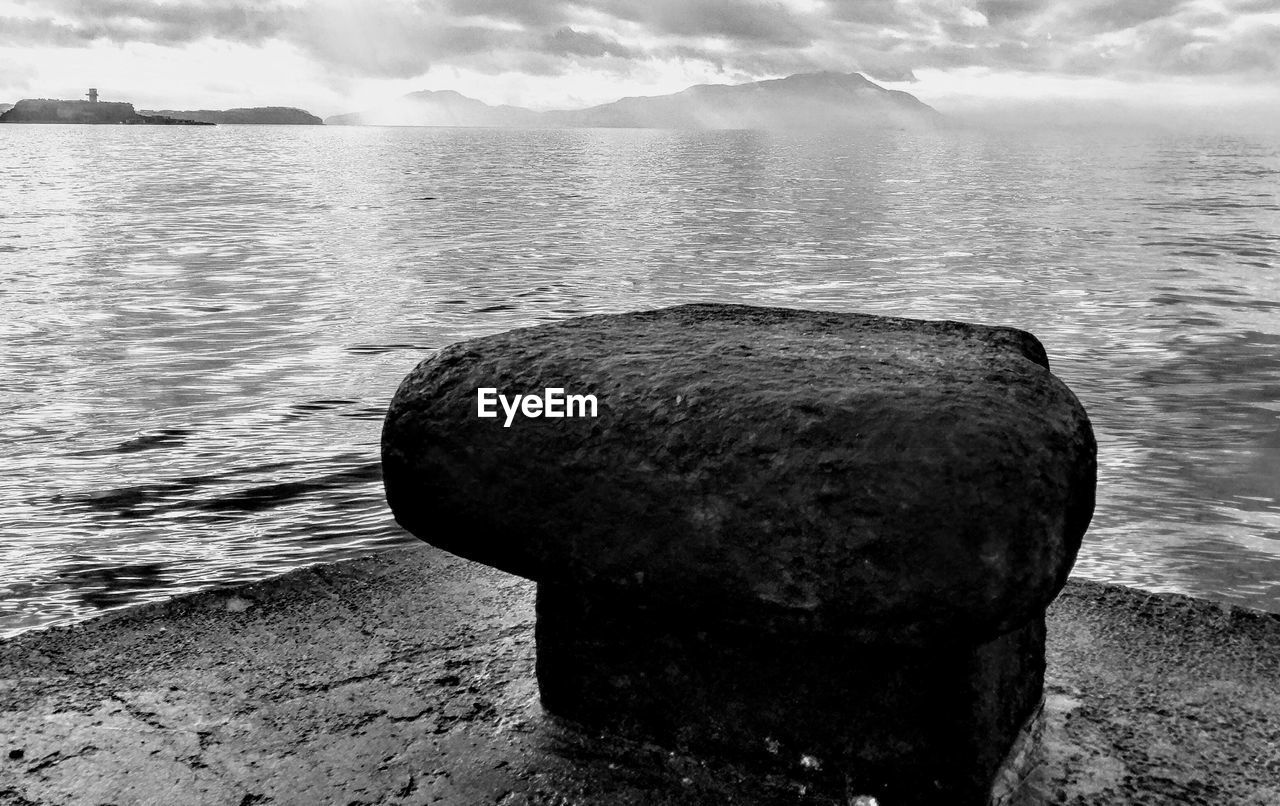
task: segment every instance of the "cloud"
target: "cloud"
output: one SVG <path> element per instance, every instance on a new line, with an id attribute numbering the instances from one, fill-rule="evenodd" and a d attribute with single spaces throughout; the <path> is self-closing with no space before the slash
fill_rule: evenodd
<path id="1" fill-rule="evenodd" d="M 12 29 L 24 30 L 27 38 L 21 45 L 46 44 L 66 46 L 85 41 L 141 42 L 164 45 L 178 45 L 205 38 L 216 38 L 243 43 L 257 43 L 277 35 L 288 26 L 289 8 L 273 2 L 247 4 L 212 2 L 189 2 L 165 3 L 147 0 L 46 0 L 38 4 L 26 3 L 46 13 L 43 17 L 9 17 L 0 22 L 0 35 L 12 42 L 16 38 Z"/>
<path id="2" fill-rule="evenodd" d="M 1167 0 L 1125 0 L 1117 3 L 1106 0 L 1058 5 L 1052 17 L 1053 24 L 1069 32 L 1074 36 L 1120 31 L 1149 22 L 1168 18 L 1182 13 L 1191 4 L 1187 2 L 1171 2 Z"/>
<path id="3" fill-rule="evenodd" d="M 990 25 L 1014 24 L 1040 14 L 1053 4 L 1051 0 L 980 0 L 975 5 L 975 9 L 986 17 Z"/>
<path id="4" fill-rule="evenodd" d="M 867 63 L 858 65 L 858 71 L 863 73 L 873 80 L 885 82 L 914 83 L 918 80 L 913 70 L 899 65 Z"/>
<path id="5" fill-rule="evenodd" d="M 80 27 L 59 23 L 53 20 L 36 18 L 4 17 L 0 19 L 0 45 L 15 46 L 38 46 L 73 47 L 87 44 L 103 34 L 96 31 L 90 31 Z"/>
<path id="6" fill-rule="evenodd" d="M 597 34 L 578 31 L 569 27 L 563 27 L 544 37 L 542 44 L 544 52 L 553 55 L 595 57 L 609 56 L 626 57 L 633 55 L 633 51 L 614 40 Z"/>
<path id="7" fill-rule="evenodd" d="M 844 21 L 873 26 L 887 26 L 896 28 L 909 24 L 912 18 L 910 3 L 904 3 L 897 0 L 830 0 L 828 4 L 834 19 Z"/>
<path id="8" fill-rule="evenodd" d="M 1275 0 L 830 0 L 324 0 L 170 0 L 12 0 L 4 7 L 21 9 L 0 17 L 0 45 L 75 48 L 96 42 L 139 43 L 174 47 L 208 39 L 251 45 L 272 41 L 294 47 L 336 78 L 413 78 L 439 66 L 495 74 L 512 71 L 554 76 L 584 69 L 639 73 L 656 61 L 702 65 L 704 71 L 751 78 L 809 69 L 861 69 L 882 80 L 910 81 L 920 69 L 982 68 L 1059 76 L 1258 76 L 1280 71 L 1280 33 Z"/>
<path id="9" fill-rule="evenodd" d="M 1212 75 L 1254 72 L 1274 73 L 1280 70 L 1280 23 L 1266 23 L 1215 30 L 1190 27 L 1166 20 L 1139 29 L 1133 52 L 1140 67 L 1154 69 L 1168 75 Z"/>
<path id="10" fill-rule="evenodd" d="M 303 50 L 332 72 L 348 76 L 382 78 L 409 78 L 424 73 L 436 63 L 461 64 L 507 54 L 520 49 L 527 35 L 519 30 L 488 26 L 439 16 L 433 9 L 407 3 L 387 3 L 368 5 L 328 2 L 300 8 L 288 28 L 280 33 L 281 38 Z"/>
<path id="11" fill-rule="evenodd" d="M 557 28 L 566 24 L 573 18 L 572 3 L 562 0 L 444 0 L 439 7 L 441 11 L 451 17 L 480 17 L 502 22 L 517 23 L 537 29 Z"/>
<path id="12" fill-rule="evenodd" d="M 816 29 L 806 17 L 792 11 L 781 3 L 725 0 L 602 0 L 598 2 L 582 5 L 596 12 L 642 26 L 650 35 L 687 38 L 712 37 L 747 45 L 805 46 L 813 41 Z"/>

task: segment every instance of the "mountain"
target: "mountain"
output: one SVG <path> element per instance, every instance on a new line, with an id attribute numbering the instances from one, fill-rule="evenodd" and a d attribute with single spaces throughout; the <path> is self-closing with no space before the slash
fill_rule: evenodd
<path id="1" fill-rule="evenodd" d="M 442 91 L 421 91 L 408 94 L 391 103 L 375 109 L 333 116 L 325 119 L 327 125 L 459 126 L 534 127 L 542 125 L 540 113 L 512 106 L 493 106 L 450 90 Z"/>
<path id="2" fill-rule="evenodd" d="M 12 108 L 13 104 L 0 103 L 0 115 Z"/>
<path id="3" fill-rule="evenodd" d="M 549 113 L 567 126 L 703 129 L 788 129 L 910 126 L 937 122 L 941 115 L 908 93 L 886 90 L 856 73 L 846 74 L 822 72 L 738 85 L 698 85 L 676 94 L 653 97 L 633 97 L 579 111 Z"/>
<path id="4" fill-rule="evenodd" d="M 166 110 L 152 111 L 144 110 L 142 114 L 167 116 L 201 122 L 219 124 L 260 124 L 283 125 L 322 125 L 323 121 L 318 117 L 304 110 L 291 107 L 276 107 L 237 108 L 225 110 Z"/>
<path id="5" fill-rule="evenodd" d="M 427 91 L 412 93 L 385 108 L 327 118 L 326 123 L 344 125 L 397 125 L 535 127 L 616 127 L 694 129 L 736 129 L 740 128 L 791 129 L 929 126 L 941 122 L 941 115 L 908 93 L 888 90 L 855 73 L 820 72 L 737 85 L 698 85 L 671 95 L 629 98 L 580 110 L 538 112 L 511 106 L 492 106 L 452 91 Z"/>

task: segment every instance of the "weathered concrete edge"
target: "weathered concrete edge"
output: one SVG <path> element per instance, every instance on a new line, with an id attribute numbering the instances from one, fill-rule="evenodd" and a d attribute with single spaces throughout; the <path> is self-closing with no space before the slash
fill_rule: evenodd
<path id="1" fill-rule="evenodd" d="M 532 676 L 532 598 L 529 584 L 420 546 L 337 564 L 315 566 L 260 583 L 210 590 L 0 642 L 0 734 L 65 742 L 63 722 L 114 718 L 99 705 L 113 699 L 133 706 L 167 678 L 199 693 L 167 694 L 172 710 L 151 706 L 149 721 L 121 723 L 149 736 L 152 728 L 182 735 L 215 718 L 226 741 L 197 760 L 219 775 L 195 775 L 191 802 L 223 802 L 236 792 L 288 803 L 287 790 L 313 795 L 340 779 L 318 777 L 308 790 L 237 743 L 237 736 L 254 737 L 237 719 L 259 719 L 310 698 L 323 711 L 343 686 L 364 685 L 389 714 L 404 700 L 455 703 L 457 675 L 449 674 L 405 689 L 402 660 L 414 669 L 440 656 L 443 669 L 503 665 L 498 676 L 477 683 L 504 690 L 473 718 L 437 721 L 437 735 L 470 742 L 481 758 L 535 773 L 531 779 L 487 779 L 455 767 L 455 780 L 467 779 L 470 796 L 445 796 L 445 802 L 467 802 L 477 787 L 511 787 L 509 803 L 542 803 L 555 793 L 574 792 L 581 802 L 711 803 L 752 791 L 759 802 L 806 785 L 803 779 L 755 781 L 750 770 L 712 768 L 650 750 L 621 791 L 613 765 L 600 763 L 602 740 L 539 725 Z M 1075 581 L 1051 608 L 1044 748 L 1018 802 L 1086 803 L 1117 798 L 1212 796 L 1242 803 L 1280 802 L 1280 757 L 1272 739 L 1280 733 L 1280 694 L 1272 690 L 1280 665 L 1280 615 L 1169 594 L 1153 594 L 1113 585 Z M 118 782 L 117 801 L 137 803 L 120 793 L 149 791 L 133 756 L 97 746 L 89 761 L 58 751 L 39 759 L 0 760 L 0 803 L 70 803 L 67 780 L 84 780 L 85 771 L 72 765 L 91 762 L 100 782 Z M 340 778 L 368 796 L 360 802 L 419 803 L 401 786 L 383 788 L 377 775 L 353 784 L 350 769 L 364 770 L 380 761 L 356 756 Z M 438 741 L 403 763 L 441 769 Z M 320 721 L 330 740 L 364 736 L 357 728 Z M 493 741 L 509 724 L 532 724 L 524 739 Z M 28 772 L 43 764 L 42 771 L 79 772 L 65 780 Z M 424 614 L 445 626 L 397 623 Z M 592 756 L 586 759 L 561 752 L 566 745 Z M 194 634 L 200 646 L 182 643 Z"/>

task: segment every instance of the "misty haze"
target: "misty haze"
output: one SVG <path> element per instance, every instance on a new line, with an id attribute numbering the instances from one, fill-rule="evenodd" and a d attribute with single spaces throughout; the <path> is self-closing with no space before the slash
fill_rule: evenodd
<path id="1" fill-rule="evenodd" d="M 580 110 L 535 111 L 511 106 L 494 107 L 451 91 L 427 91 L 410 94 L 382 108 L 330 117 L 325 122 L 331 125 L 483 126 L 525 128 L 568 128 L 769 129 L 815 130 L 848 128 L 921 127 L 941 124 L 942 116 L 906 92 L 886 90 L 860 75 L 822 72 L 736 85 L 700 85 L 672 95 L 628 98 Z"/>

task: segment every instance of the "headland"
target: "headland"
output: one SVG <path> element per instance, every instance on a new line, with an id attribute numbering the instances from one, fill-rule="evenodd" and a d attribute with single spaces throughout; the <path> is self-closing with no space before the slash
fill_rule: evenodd
<path id="1" fill-rule="evenodd" d="M 132 103 L 90 100 L 22 99 L 11 108 L 0 114 L 0 123 L 118 124 L 133 125 L 212 125 L 214 124 L 159 115 L 144 115 L 137 112 Z"/>

